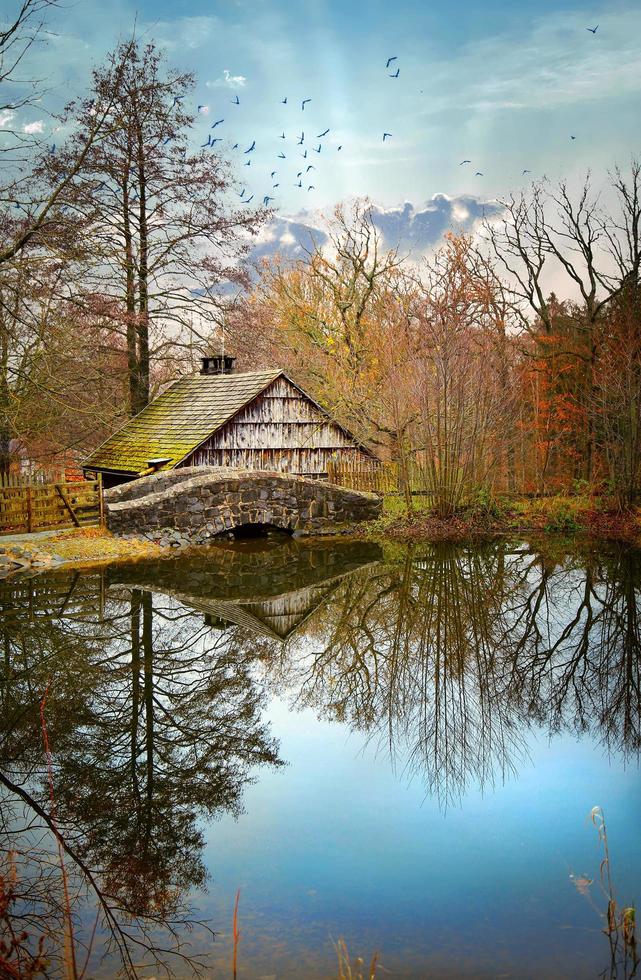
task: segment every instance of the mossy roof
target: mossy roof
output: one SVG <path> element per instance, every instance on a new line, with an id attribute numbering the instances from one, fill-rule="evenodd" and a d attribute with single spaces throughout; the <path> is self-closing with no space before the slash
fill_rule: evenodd
<path id="1" fill-rule="evenodd" d="M 269 386 L 283 373 L 279 368 L 270 371 L 223 375 L 195 375 L 185 377 L 176 382 L 94 451 L 83 464 L 84 468 L 139 475 L 149 470 L 149 460 L 167 459 L 159 469 L 170 469 L 175 466 Z"/>

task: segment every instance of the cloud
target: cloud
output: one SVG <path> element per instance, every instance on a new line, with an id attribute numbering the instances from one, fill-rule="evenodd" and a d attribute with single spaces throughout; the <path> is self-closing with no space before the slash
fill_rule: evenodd
<path id="1" fill-rule="evenodd" d="M 241 75 L 232 75 L 228 69 L 223 69 L 223 77 L 215 80 L 206 82 L 206 87 L 210 88 L 221 87 L 227 87 L 232 89 L 236 89 L 244 87 L 247 80 L 245 76 Z"/>
<path id="2" fill-rule="evenodd" d="M 24 133 L 30 135 L 39 134 L 43 133 L 44 129 L 44 120 L 38 120 L 31 123 L 25 124 L 22 128 Z"/>
<path id="3" fill-rule="evenodd" d="M 2 110 L 0 113 L 0 128 L 8 127 L 15 117 L 15 113 L 9 110 Z"/>
<path id="4" fill-rule="evenodd" d="M 287 262 L 305 258 L 306 252 L 312 250 L 316 244 L 321 246 L 327 242 L 328 236 L 318 222 L 309 223 L 299 216 L 295 218 L 278 216 L 271 221 L 257 236 L 249 257 L 250 263 L 255 263 L 279 253 Z"/>
<path id="5" fill-rule="evenodd" d="M 438 245 L 447 231 L 472 232 L 483 219 L 491 219 L 501 213 L 503 207 L 496 201 L 486 201 L 471 195 L 448 196 L 444 194 L 436 194 L 421 207 L 416 207 L 409 201 L 396 208 L 383 208 L 372 204 L 371 211 L 372 221 L 382 234 L 384 243 L 387 248 L 399 247 L 402 252 L 419 255 Z"/>
<path id="6" fill-rule="evenodd" d="M 443 194 L 436 194 L 418 208 L 408 201 L 397 207 L 386 208 L 373 204 L 370 210 L 372 221 L 381 234 L 384 247 L 390 249 L 398 247 L 401 253 L 416 258 L 439 245 L 447 231 L 472 233 L 484 219 L 496 218 L 504 210 L 498 201 L 484 200 L 471 195 L 448 196 Z M 293 217 L 278 216 L 261 230 L 250 253 L 250 262 L 254 263 L 278 254 L 286 261 L 302 260 L 315 245 L 323 246 L 329 241 L 324 219 L 309 212 L 305 212 Z"/>

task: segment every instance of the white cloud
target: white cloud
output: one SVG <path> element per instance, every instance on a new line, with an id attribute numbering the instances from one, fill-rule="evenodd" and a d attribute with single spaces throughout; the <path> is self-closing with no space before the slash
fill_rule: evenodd
<path id="1" fill-rule="evenodd" d="M 44 120 L 38 120 L 24 125 L 23 126 L 23 133 L 30 135 L 39 134 L 43 133 L 44 129 Z"/>
<path id="2" fill-rule="evenodd" d="M 15 113 L 9 110 L 4 110 L 0 112 L 0 128 L 3 128 L 7 126 L 12 122 L 15 117 Z"/>
<path id="3" fill-rule="evenodd" d="M 236 89 L 244 87 L 247 80 L 245 76 L 241 75 L 232 75 L 228 69 L 223 69 L 223 77 L 217 79 L 213 81 L 207 81 L 205 85 L 209 88 L 222 87 L 227 87 L 232 89 Z"/>

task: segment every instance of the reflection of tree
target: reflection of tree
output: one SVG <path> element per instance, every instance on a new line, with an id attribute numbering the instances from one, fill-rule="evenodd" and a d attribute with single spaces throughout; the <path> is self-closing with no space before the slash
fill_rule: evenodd
<path id="1" fill-rule="evenodd" d="M 532 723 L 546 723 L 551 731 L 564 727 L 595 730 L 612 748 L 639 751 L 641 726 L 639 690 L 640 635 L 637 557 L 627 550 L 615 551 L 598 560 L 591 554 L 554 562 L 529 550 L 495 543 L 474 548 L 446 545 L 407 554 L 405 560 L 353 576 L 336 592 L 331 605 L 316 620 L 313 654 L 286 647 L 280 676 L 293 678 L 297 701 L 387 741 L 391 754 L 407 768 L 420 772 L 428 790 L 446 801 L 461 795 L 470 777 L 481 785 L 510 773 L 523 753 L 522 730 Z"/>
<path id="2" fill-rule="evenodd" d="M 198 816 L 239 810 L 243 789 L 256 765 L 278 763 L 276 749 L 260 719 L 264 695 L 259 672 L 326 716 L 345 722 L 388 748 L 397 766 L 418 775 L 444 803 L 460 797 L 471 780 L 485 786 L 515 770 L 524 752 L 525 729 L 532 724 L 591 733 L 613 751 L 638 752 L 641 745 L 639 555 L 623 548 L 569 555 L 494 542 L 479 546 L 442 545 L 411 550 L 385 564 L 371 546 L 306 543 L 278 550 L 223 550 L 219 556 L 111 571 L 117 582 L 107 591 L 103 575 L 61 575 L 0 587 L 0 614 L 4 624 L 0 698 L 3 727 L 0 742 L 2 833 L 18 864 L 26 926 L 35 934 L 40 921 L 54 934 L 63 916 L 37 707 L 48 684 L 47 720 L 52 749 L 59 824 L 75 895 L 98 901 L 125 963 L 139 940 L 153 950 L 158 926 L 184 935 L 186 893 L 205 882 Z M 238 624 L 224 628 L 222 609 Z M 285 622 L 280 642 L 273 624 Z"/>
<path id="3" fill-rule="evenodd" d="M 444 545 L 426 550 L 420 560 L 411 550 L 402 562 L 351 577 L 335 595 L 331 607 L 325 610 L 322 630 L 316 622 L 317 641 L 323 649 L 303 657 L 296 650 L 285 670 L 296 672 L 296 685 L 301 703 L 317 706 L 322 712 L 385 739 L 393 756 L 401 766 L 420 772 L 429 790 L 446 800 L 461 793 L 471 775 L 483 785 L 497 771 L 506 775 L 521 750 L 517 720 L 510 715 L 496 668 L 496 646 L 500 631 L 501 606 L 508 584 L 502 552 L 493 546 L 473 550 Z"/>
<path id="4" fill-rule="evenodd" d="M 641 664 L 640 571 L 638 554 L 624 547 L 614 547 L 606 555 L 568 558 L 552 570 L 540 556 L 531 556 L 521 571 L 519 589 L 505 601 L 506 630 L 503 638 L 506 691 L 516 708 L 547 723 L 551 730 L 569 726 L 578 731 L 590 730 L 610 748 L 637 753 L 641 747 L 641 718 L 640 673 Z"/>
<path id="5" fill-rule="evenodd" d="M 6 789 L 26 807 L 25 818 L 45 822 L 49 811 L 37 701 L 48 684 L 47 717 L 54 758 L 54 780 L 59 826 L 76 875 L 91 878 L 119 923 L 133 914 L 143 923 L 161 926 L 184 920 L 186 891 L 205 882 L 198 816 L 239 811 L 242 792 L 254 765 L 279 763 L 275 747 L 260 722 L 262 692 L 251 672 L 251 657 L 233 650 L 222 635 L 214 639 L 199 619 L 170 600 L 155 601 L 150 593 L 133 588 L 108 599 L 102 621 L 90 618 L 96 594 L 85 580 L 60 616 L 56 614 L 68 582 L 60 578 L 60 590 L 31 585 L 16 616 L 5 608 L 5 673 L 0 685 L 0 704 L 7 731 L 0 744 Z"/>

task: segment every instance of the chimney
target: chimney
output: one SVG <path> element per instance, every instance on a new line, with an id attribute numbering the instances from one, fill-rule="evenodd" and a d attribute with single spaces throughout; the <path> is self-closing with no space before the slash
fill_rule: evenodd
<path id="1" fill-rule="evenodd" d="M 211 375 L 232 374 L 234 371 L 234 363 L 237 358 L 227 355 L 217 355 L 215 356 L 206 356 L 201 358 L 202 362 L 202 366 L 200 372 L 201 375 Z"/>

